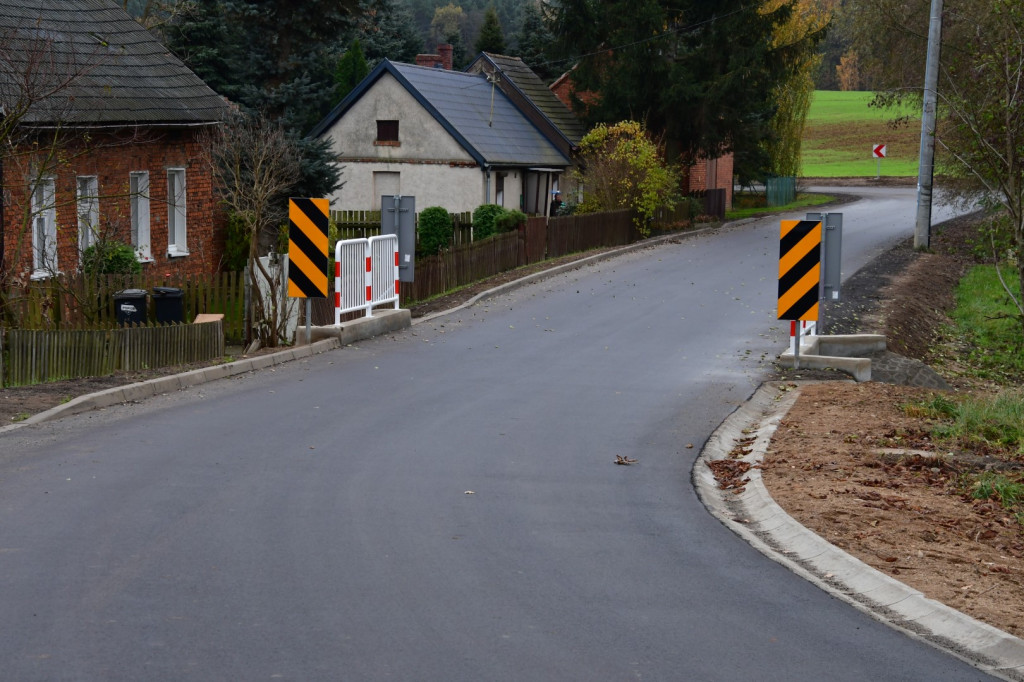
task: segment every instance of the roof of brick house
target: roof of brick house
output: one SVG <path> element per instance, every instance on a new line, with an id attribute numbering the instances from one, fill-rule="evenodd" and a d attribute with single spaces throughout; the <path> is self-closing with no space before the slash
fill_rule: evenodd
<path id="1" fill-rule="evenodd" d="M 31 106 L 20 120 L 26 124 L 99 125 L 197 125 L 221 120 L 229 105 L 113 0 L 0 0 L 0 107 L 9 111 L 16 110 L 21 102 L 31 99 Z"/>

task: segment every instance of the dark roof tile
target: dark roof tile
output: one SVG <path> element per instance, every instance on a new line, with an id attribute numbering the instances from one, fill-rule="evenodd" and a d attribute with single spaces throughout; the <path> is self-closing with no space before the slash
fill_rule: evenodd
<path id="1" fill-rule="evenodd" d="M 15 107 L 20 94 L 24 92 L 24 74 L 35 68 L 34 86 L 38 92 L 53 92 L 47 98 L 34 104 L 22 120 L 31 124 L 99 125 L 116 124 L 199 124 L 221 120 L 227 109 L 227 103 L 112 0 L 0 0 L 0 41 L 6 45 L 0 56 L 0 103 L 9 109 Z M 31 62 L 42 56 L 47 65 L 41 68 Z"/>

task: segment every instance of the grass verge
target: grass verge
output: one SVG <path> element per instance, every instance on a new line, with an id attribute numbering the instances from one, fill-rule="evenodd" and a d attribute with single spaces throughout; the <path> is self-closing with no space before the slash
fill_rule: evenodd
<path id="1" fill-rule="evenodd" d="M 999 279 L 995 265 L 980 265 L 972 268 L 961 281 L 956 290 L 956 307 L 952 314 L 959 335 L 969 350 L 969 364 L 978 377 L 995 381 L 1002 384 L 1019 383 L 1024 377 L 1024 356 L 1021 352 L 1024 341 L 1024 335 L 1017 310 Z M 1013 296 L 1020 299 L 1019 283 L 1015 269 L 1000 265 L 1003 278 Z"/>
<path id="2" fill-rule="evenodd" d="M 980 452 L 1005 459 L 1020 459 L 1024 451 L 1024 395 L 1015 390 L 1007 390 L 991 396 L 966 396 L 955 399 L 946 394 L 937 394 L 927 401 L 903 406 L 905 413 L 932 421 L 929 431 L 933 440 L 942 444 Z"/>
<path id="3" fill-rule="evenodd" d="M 787 212 L 802 208 L 816 206 L 834 201 L 834 197 L 822 194 L 798 193 L 795 201 L 784 206 L 768 208 L 766 204 L 767 199 L 764 193 L 746 193 L 734 195 L 734 208 L 726 213 L 726 220 L 736 220 L 760 215 Z"/>

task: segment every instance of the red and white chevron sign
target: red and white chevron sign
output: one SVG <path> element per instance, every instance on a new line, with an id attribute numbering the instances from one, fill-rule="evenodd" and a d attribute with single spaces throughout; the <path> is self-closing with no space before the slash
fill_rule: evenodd
<path id="1" fill-rule="evenodd" d="M 887 145 L 883 144 L 878 144 L 873 147 L 873 156 L 876 158 L 885 158 L 887 150 Z"/>

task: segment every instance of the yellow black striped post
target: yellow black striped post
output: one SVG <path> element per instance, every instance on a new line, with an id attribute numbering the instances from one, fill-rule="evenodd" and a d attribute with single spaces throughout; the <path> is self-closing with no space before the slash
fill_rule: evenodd
<path id="1" fill-rule="evenodd" d="M 821 248 L 822 230 L 820 221 L 790 220 L 781 222 L 778 298 L 778 320 L 818 321 L 819 317 L 819 287 L 821 268 Z"/>
<path id="2" fill-rule="evenodd" d="M 329 203 L 327 199 L 291 198 L 289 202 L 289 218 L 290 222 L 289 239 L 288 296 L 298 298 L 326 298 L 328 289 L 328 217 Z"/>

